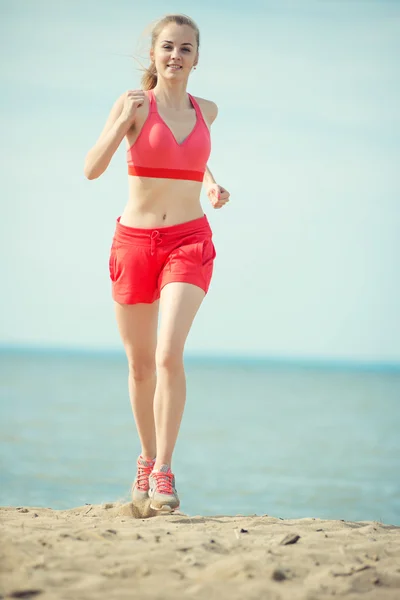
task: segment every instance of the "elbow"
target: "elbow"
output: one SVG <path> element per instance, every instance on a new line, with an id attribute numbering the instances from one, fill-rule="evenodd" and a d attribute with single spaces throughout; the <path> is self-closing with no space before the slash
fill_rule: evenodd
<path id="1" fill-rule="evenodd" d="M 89 180 L 97 179 L 103 174 L 106 169 L 108 165 L 92 159 L 92 161 L 89 156 L 85 162 L 84 169 L 83 169 L 85 177 Z"/>
<path id="2" fill-rule="evenodd" d="M 88 161 L 86 161 L 84 166 L 84 170 L 83 171 L 85 176 L 88 180 L 92 180 L 97 178 L 99 177 L 101 173 L 98 173 Z"/>
<path id="3" fill-rule="evenodd" d="M 85 168 L 84 170 L 84 174 L 87 179 L 90 180 L 96 179 L 99 176 L 97 175 L 96 175 L 91 171 Z"/>

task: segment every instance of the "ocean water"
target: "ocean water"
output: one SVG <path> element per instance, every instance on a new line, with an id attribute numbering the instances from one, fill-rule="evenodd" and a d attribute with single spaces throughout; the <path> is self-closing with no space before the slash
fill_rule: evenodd
<path id="1" fill-rule="evenodd" d="M 266 514 L 284 518 L 311 517 L 356 520 L 376 520 L 400 526 L 400 370 L 389 371 L 287 365 L 265 362 L 185 359 L 188 397 L 173 464 L 182 511 L 190 515 Z M 128 396 L 126 359 L 122 356 L 4 351 L 0 354 L 0 505 L 63 508 L 128 499 L 139 445 Z"/>

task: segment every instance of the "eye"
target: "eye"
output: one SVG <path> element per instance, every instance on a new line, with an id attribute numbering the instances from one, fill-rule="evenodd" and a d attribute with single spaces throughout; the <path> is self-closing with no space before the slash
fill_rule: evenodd
<path id="1" fill-rule="evenodd" d="M 167 49 L 171 49 L 171 46 L 169 45 L 164 45 L 163 48 Z"/>
<path id="2" fill-rule="evenodd" d="M 190 49 L 186 47 L 182 49 L 185 51 L 190 52 Z"/>

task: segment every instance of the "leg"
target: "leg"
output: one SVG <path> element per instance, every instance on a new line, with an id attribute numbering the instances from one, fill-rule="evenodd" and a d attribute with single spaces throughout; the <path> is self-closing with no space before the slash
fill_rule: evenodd
<path id="1" fill-rule="evenodd" d="M 156 371 L 155 354 L 156 350 L 159 300 L 151 304 L 141 304 L 127 305 L 115 303 L 116 318 L 119 330 L 128 360 L 129 371 L 128 380 L 130 400 L 142 448 L 141 453 L 143 457 L 154 458 L 156 454 L 156 441 L 153 405 L 156 382 Z"/>
<path id="2" fill-rule="evenodd" d="M 155 422 L 157 441 L 157 456 L 155 469 L 159 469 L 163 465 L 171 465 L 172 455 L 174 449 L 182 418 L 186 397 L 186 383 L 183 362 L 183 353 L 186 340 L 195 316 L 205 296 L 205 292 L 199 287 L 191 284 L 179 282 L 171 282 L 162 288 L 160 299 L 161 311 L 162 316 L 156 353 L 157 375 L 157 383 L 154 402 Z"/>

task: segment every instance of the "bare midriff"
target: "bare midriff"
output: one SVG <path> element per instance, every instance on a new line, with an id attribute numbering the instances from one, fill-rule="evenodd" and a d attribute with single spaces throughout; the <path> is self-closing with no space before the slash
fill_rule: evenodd
<path id="1" fill-rule="evenodd" d="M 201 206 L 200 197 L 202 183 L 197 181 L 139 177 L 128 175 L 129 193 L 129 198 L 120 219 L 121 224 L 131 227 L 146 228 L 154 228 L 175 225 L 200 218 L 204 213 Z"/>

